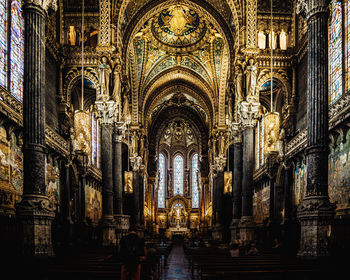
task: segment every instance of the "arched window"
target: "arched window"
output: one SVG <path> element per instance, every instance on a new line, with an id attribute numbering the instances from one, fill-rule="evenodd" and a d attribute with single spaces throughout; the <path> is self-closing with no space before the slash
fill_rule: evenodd
<path id="1" fill-rule="evenodd" d="M 184 165 L 183 158 L 179 155 L 177 155 L 174 159 L 174 195 L 180 194 L 178 195 L 183 195 L 183 188 L 184 170 Z"/>
<path id="2" fill-rule="evenodd" d="M 22 101 L 23 95 L 23 85 L 24 63 L 24 22 L 22 14 L 21 4 L 21 0 L 3 0 L 0 4 L 0 85 L 10 90 L 11 94 L 20 101 Z M 8 16 L 9 8 L 10 6 L 11 25 L 8 24 Z M 10 74 L 10 85 L 8 85 L 8 77 Z M 10 39 L 8 42 L 8 34 L 10 34 Z"/>
<path id="3" fill-rule="evenodd" d="M 165 162 L 165 158 L 163 154 L 159 154 L 158 169 L 159 173 L 159 177 L 158 196 L 158 208 L 165 208 L 165 169 L 166 167 Z"/>
<path id="4" fill-rule="evenodd" d="M 280 46 L 281 50 L 287 50 L 287 34 L 283 29 L 280 34 Z"/>
<path id="5" fill-rule="evenodd" d="M 331 14 L 329 28 L 329 91 L 329 104 L 333 104 L 335 102 L 341 97 L 342 93 L 342 62 L 343 58 L 342 43 L 342 12 L 341 1 L 332 0 L 331 5 Z"/>
<path id="6" fill-rule="evenodd" d="M 263 31 L 259 31 L 258 34 L 258 45 L 259 49 L 265 49 L 266 47 L 266 36 L 264 32 Z"/>
<path id="7" fill-rule="evenodd" d="M 198 175 L 197 177 L 198 171 L 198 154 L 195 154 L 192 158 L 192 208 L 198 208 L 199 206 L 199 198 L 198 181 Z"/>

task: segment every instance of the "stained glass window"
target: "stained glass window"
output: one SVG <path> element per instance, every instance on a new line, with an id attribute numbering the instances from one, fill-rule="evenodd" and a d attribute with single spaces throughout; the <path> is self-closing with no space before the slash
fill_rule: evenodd
<path id="1" fill-rule="evenodd" d="M 184 176 L 183 172 L 183 158 L 179 155 L 177 155 L 174 159 L 174 195 L 180 194 L 178 195 L 183 195 L 183 180 Z"/>
<path id="2" fill-rule="evenodd" d="M 198 179 L 197 175 L 198 171 L 198 154 L 195 154 L 192 158 L 192 208 L 198 208 L 199 206 L 199 198 L 198 183 Z"/>
<path id="3" fill-rule="evenodd" d="M 346 80 L 345 89 L 346 91 L 350 90 L 350 28 L 350 1 L 348 1 L 350 0 L 346 1 L 346 10 L 345 8 L 346 15 L 345 30 L 345 35 L 346 47 L 345 45 L 346 51 L 345 49 L 346 55 L 346 66 L 345 64 L 346 70 Z"/>
<path id="4" fill-rule="evenodd" d="M 7 50 L 8 46 L 7 33 L 7 1 L 0 1 L 0 86 L 6 87 L 7 83 Z"/>
<path id="5" fill-rule="evenodd" d="M 333 104 L 335 102 L 341 97 L 342 93 L 342 61 L 343 57 L 342 50 L 342 14 L 341 1 L 332 0 L 331 5 L 331 15 L 329 29 L 329 104 Z"/>
<path id="6" fill-rule="evenodd" d="M 163 154 L 160 154 L 159 157 L 158 167 L 159 173 L 159 177 L 158 196 L 158 208 L 165 208 L 165 158 Z"/>

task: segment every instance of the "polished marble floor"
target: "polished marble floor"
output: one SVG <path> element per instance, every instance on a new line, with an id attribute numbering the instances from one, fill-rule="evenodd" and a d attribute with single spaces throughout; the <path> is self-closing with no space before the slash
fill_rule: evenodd
<path id="1" fill-rule="evenodd" d="M 168 257 L 163 276 L 162 275 L 162 280 L 176 280 L 180 279 L 187 280 L 193 279 L 191 277 L 191 272 L 188 261 L 184 252 L 183 246 L 181 242 L 175 242 L 169 256 Z"/>

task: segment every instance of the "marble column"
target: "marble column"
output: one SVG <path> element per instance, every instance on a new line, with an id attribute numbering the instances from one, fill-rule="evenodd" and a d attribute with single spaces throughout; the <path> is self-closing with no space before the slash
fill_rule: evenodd
<path id="1" fill-rule="evenodd" d="M 55 214 L 51 207 L 46 193 L 45 174 L 45 159 L 46 153 L 45 130 L 45 28 L 48 5 L 55 5 L 56 1 L 39 1 L 23 0 L 23 6 L 24 26 L 25 30 L 24 37 L 24 81 L 23 104 L 23 130 L 24 134 L 23 141 L 23 157 L 24 182 L 22 199 L 17 209 L 17 216 L 20 222 L 21 248 L 21 252 L 24 256 L 45 257 L 54 255 L 52 244 L 51 229 L 52 224 Z"/>
<path id="2" fill-rule="evenodd" d="M 334 216 L 335 206 L 330 203 L 328 193 L 328 8 L 329 0 L 304 0 L 298 2 L 297 10 L 307 19 L 308 41 L 308 69 L 307 78 L 308 82 L 307 87 L 308 92 L 307 103 L 307 122 L 308 126 L 307 141 L 307 147 L 305 151 L 307 162 L 307 177 L 306 194 L 303 200 L 298 207 L 297 214 L 301 227 L 300 244 L 299 251 L 297 255 L 302 258 L 313 258 L 329 256 L 328 231 Z"/>
<path id="3" fill-rule="evenodd" d="M 254 129 L 258 115 L 260 103 L 252 101 L 250 102 L 243 101 L 239 106 L 239 111 L 240 119 L 242 123 L 243 137 L 243 152 L 242 159 L 243 157 L 242 184 L 242 214 L 239 226 L 240 230 L 240 239 L 246 241 L 252 241 L 254 237 L 255 224 L 253 220 L 252 205 L 253 207 L 253 174 L 255 161 L 254 140 Z"/>
<path id="4" fill-rule="evenodd" d="M 115 228 L 115 222 L 113 212 L 113 143 L 112 143 L 114 116 L 115 112 L 114 101 L 96 101 L 95 103 L 97 107 L 99 117 L 101 118 L 101 158 L 102 180 L 102 246 L 112 246 L 116 243 Z"/>
<path id="5" fill-rule="evenodd" d="M 72 213 L 71 204 L 71 188 L 70 173 L 71 161 L 69 161 L 65 164 L 61 166 L 65 169 L 64 175 L 63 196 L 63 205 L 62 210 L 64 214 L 64 240 L 67 245 L 72 245 L 72 237 L 73 223 L 71 213 Z"/>
<path id="6" fill-rule="evenodd" d="M 242 138 L 240 134 L 235 140 L 233 145 L 234 151 L 234 158 L 233 181 L 233 187 L 232 191 L 233 197 L 233 217 L 230 228 L 231 230 L 231 243 L 235 242 L 235 241 L 240 239 L 240 234 L 239 223 L 241 218 L 242 210 L 242 151 Z"/>
<path id="7" fill-rule="evenodd" d="M 115 221 L 116 239 L 118 243 L 123 235 L 127 234 L 129 227 L 129 215 L 123 215 L 123 199 L 122 192 L 123 194 L 122 169 L 122 140 L 125 130 L 124 123 L 117 122 L 114 124 L 113 141 L 113 183 L 114 199 L 113 203 L 114 209 L 114 219 Z"/>

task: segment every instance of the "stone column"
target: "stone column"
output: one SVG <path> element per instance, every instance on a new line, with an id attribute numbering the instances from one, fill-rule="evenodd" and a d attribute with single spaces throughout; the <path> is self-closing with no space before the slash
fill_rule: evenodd
<path id="1" fill-rule="evenodd" d="M 45 257 L 54 255 L 52 246 L 51 227 L 55 214 L 51 207 L 46 193 L 45 174 L 46 154 L 45 131 L 45 31 L 45 27 L 48 7 L 51 5 L 56 8 L 56 1 L 39 1 L 24 0 L 23 3 L 23 11 L 25 31 L 24 36 L 24 82 L 23 105 L 23 129 L 24 133 L 23 142 L 23 155 L 24 183 L 22 200 L 17 208 L 17 216 L 20 222 L 21 244 L 21 253 L 25 256 L 38 256 Z"/>
<path id="2" fill-rule="evenodd" d="M 116 243 L 115 228 L 113 212 L 113 157 L 112 140 L 114 116 L 115 112 L 114 101 L 95 101 L 98 110 L 98 114 L 101 119 L 101 157 L 102 179 L 102 246 L 111 246 Z"/>
<path id="3" fill-rule="evenodd" d="M 222 210 L 222 200 L 224 189 L 224 171 L 223 173 L 224 166 L 222 169 L 220 168 L 217 170 L 214 178 L 214 186 L 213 193 L 214 191 L 213 204 L 213 216 L 215 216 L 212 234 L 213 239 L 216 240 L 222 240 L 222 230 L 223 232 L 222 218 L 221 216 L 223 215 Z"/>
<path id="4" fill-rule="evenodd" d="M 233 181 L 233 217 L 232 222 L 230 227 L 231 231 L 231 243 L 235 242 L 235 241 L 240 239 L 240 232 L 239 225 L 241 217 L 242 211 L 242 151 L 242 137 L 240 133 L 239 135 L 235 137 L 235 141 L 233 145 L 234 149 L 234 158 Z"/>
<path id="5" fill-rule="evenodd" d="M 243 159 L 242 182 L 242 214 L 239 226 L 240 230 L 240 239 L 247 241 L 252 241 L 254 238 L 254 233 L 255 225 L 253 220 L 252 209 L 253 187 L 253 174 L 255 161 L 254 140 L 254 127 L 256 124 L 256 120 L 258 116 L 259 102 L 249 102 L 243 101 L 240 105 L 239 112 L 243 130 Z"/>
<path id="6" fill-rule="evenodd" d="M 71 215 L 71 207 L 70 203 L 71 199 L 71 190 L 70 177 L 70 173 L 71 161 L 68 161 L 65 165 L 61 164 L 65 171 L 63 195 L 63 205 L 62 209 L 64 212 L 64 240 L 68 246 L 72 244 L 72 227 L 73 223 Z"/>
<path id="7" fill-rule="evenodd" d="M 136 156 L 132 158 L 131 157 L 131 161 L 133 172 L 133 185 L 134 207 L 134 212 L 131 218 L 132 222 L 131 223 L 135 226 L 136 226 L 138 233 L 140 237 L 143 237 L 144 230 L 143 219 L 144 206 L 143 197 L 143 174 L 144 166 L 142 163 L 142 159 L 140 156 Z"/>
<path id="8" fill-rule="evenodd" d="M 116 237 L 118 243 L 123 235 L 127 234 L 129 227 L 129 215 L 123 215 L 123 199 L 122 195 L 123 191 L 122 175 L 122 140 L 125 130 L 124 123 L 117 122 L 114 126 L 113 139 L 113 184 L 114 182 L 113 189 L 114 194 L 113 199 L 114 213 Z"/>
<path id="9" fill-rule="evenodd" d="M 307 113 L 308 129 L 306 154 L 307 164 L 307 179 L 306 194 L 304 199 L 298 207 L 297 214 L 301 227 L 300 245 L 298 256 L 302 258 L 311 258 L 324 257 L 329 255 L 329 246 L 327 233 L 333 219 L 335 207 L 330 203 L 328 193 L 328 32 L 328 8 L 329 0 L 304 0 L 298 2 L 298 12 L 305 16 L 307 21 L 308 35 L 308 71 L 307 78 L 308 82 Z"/>

